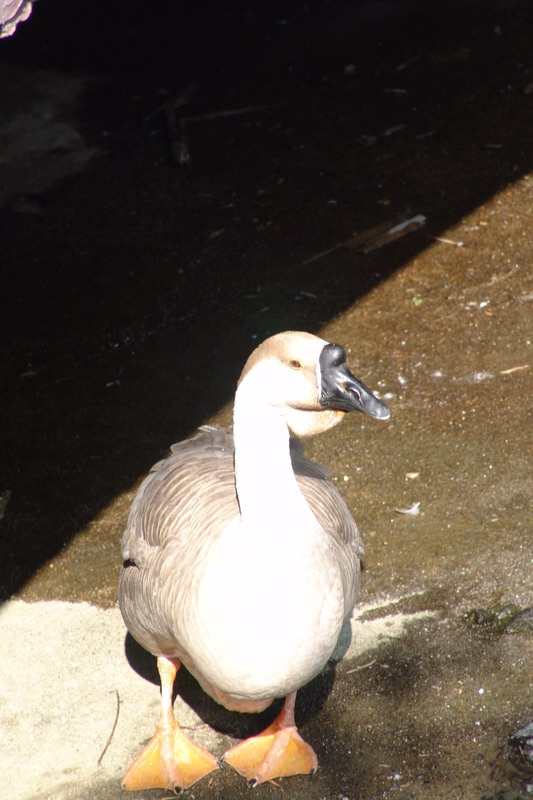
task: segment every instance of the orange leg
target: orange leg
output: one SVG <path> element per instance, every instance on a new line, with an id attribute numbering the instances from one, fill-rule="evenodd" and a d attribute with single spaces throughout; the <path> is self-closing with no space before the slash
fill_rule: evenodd
<path id="1" fill-rule="evenodd" d="M 309 774 L 316 770 L 318 763 L 315 752 L 298 734 L 294 717 L 294 708 L 296 696 L 295 692 L 288 695 L 280 713 L 270 726 L 257 736 L 248 739 L 227 751 L 223 758 L 253 785 L 278 777 L 285 777 L 298 774 Z"/>
<path id="2" fill-rule="evenodd" d="M 174 716 L 172 704 L 173 681 L 180 666 L 179 660 L 160 657 L 156 660 L 160 676 L 162 708 L 160 720 L 154 736 L 146 746 L 129 769 L 123 780 L 123 788 L 130 790 L 138 790 L 154 788 L 172 789 L 189 787 L 205 775 L 218 767 L 216 759 L 207 751 L 191 742 L 182 732 Z"/>

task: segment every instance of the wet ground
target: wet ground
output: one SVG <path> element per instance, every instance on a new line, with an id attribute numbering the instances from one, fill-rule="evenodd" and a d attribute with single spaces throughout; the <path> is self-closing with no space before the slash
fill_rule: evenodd
<path id="1" fill-rule="evenodd" d="M 354 419 L 308 445 L 309 454 L 328 466 L 361 527 L 366 545 L 362 594 L 343 657 L 301 693 L 298 713 L 303 735 L 316 749 L 321 767 L 312 781 L 300 777 L 253 790 L 260 798 L 513 798 L 530 796 L 533 775 L 508 744 L 509 736 L 533 719 L 533 557 L 532 504 L 533 234 L 533 10 L 526 0 L 454 3 L 343 2 L 224 6 L 160 4 L 147 18 L 141 5 L 120 3 L 112 19 L 99 19 L 89 3 L 42 3 L 0 49 L 0 144 L 2 464 L 0 522 L 4 550 L 0 568 L 4 605 L 0 612 L 4 727 L 9 737 L 0 765 L 20 798 L 119 798 L 122 772 L 156 722 L 158 693 L 152 661 L 125 638 L 115 602 L 120 537 L 137 483 L 168 447 L 204 422 L 229 423 L 233 388 L 245 357 L 261 338 L 287 328 L 307 329 L 346 346 L 353 371 L 388 400 L 393 416 L 385 425 Z M 175 709 L 216 754 L 262 721 L 221 713 L 184 676 Z M 226 768 L 190 790 L 194 798 L 238 797 L 248 792 L 243 781 Z M 420 214 L 426 225 L 370 251 L 361 235 L 379 225 L 385 229 Z M 185 130 L 191 165 L 178 165 L 170 157 Z M 97 764 L 113 726 L 118 691 L 119 722 L 101 764 Z M 164 111 L 173 97 L 175 110 L 170 129 Z M 399 513 L 418 503 L 419 514 Z"/>

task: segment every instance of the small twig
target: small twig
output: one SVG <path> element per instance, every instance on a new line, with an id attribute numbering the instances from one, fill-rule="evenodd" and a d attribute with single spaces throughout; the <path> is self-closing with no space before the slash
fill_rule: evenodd
<path id="1" fill-rule="evenodd" d="M 109 747 L 117 726 L 119 716 L 120 706 L 120 700 L 118 690 L 115 689 L 117 705 L 116 703 L 116 712 L 114 721 L 111 732 L 109 736 L 105 746 L 98 760 L 97 765 L 100 766 L 102 762 L 104 756 L 106 752 Z"/>
<path id="2" fill-rule="evenodd" d="M 436 775 L 434 768 L 432 768 L 431 773 L 432 778 L 435 784 L 439 789 L 441 785 Z"/>
<path id="3" fill-rule="evenodd" d="M 303 266 L 309 264 L 324 257 L 325 256 L 330 254 L 346 245 L 345 243 L 339 243 L 332 247 L 317 254 L 302 262 Z"/>
<path id="4" fill-rule="evenodd" d="M 178 118 L 176 110 L 186 104 L 181 101 L 178 107 L 174 104 L 167 104 L 164 109 L 171 148 L 171 158 L 174 163 L 181 166 L 192 166 L 192 158 L 189 151 L 187 132 L 191 123 L 213 121 L 270 109 L 273 106 L 248 106 L 243 108 L 227 109 L 195 116 L 190 116 Z"/>
<path id="5" fill-rule="evenodd" d="M 277 782 L 273 779 L 272 778 L 267 780 L 268 783 L 276 788 L 283 794 L 284 794 L 284 790 L 282 786 Z"/>
<path id="6" fill-rule="evenodd" d="M 142 119 L 144 123 L 149 122 L 159 114 L 169 108 L 176 110 L 181 107 L 187 105 L 191 96 L 196 92 L 199 87 L 198 82 L 192 82 L 181 89 L 171 97 L 167 99 L 153 111 Z"/>
<path id="7" fill-rule="evenodd" d="M 482 284 L 483 286 L 488 285 L 493 285 L 498 282 L 502 281 L 515 274 L 515 270 L 512 269 L 502 275 L 492 275 L 490 279 L 486 283 Z"/>
<path id="8" fill-rule="evenodd" d="M 464 291 L 469 292 L 476 291 L 484 287 L 490 287 L 508 278 L 516 273 L 515 269 L 512 269 L 507 272 L 501 275 L 497 275 L 493 274 L 489 280 L 473 286 L 465 287 Z"/>
<path id="9" fill-rule="evenodd" d="M 500 374 L 505 375 L 511 374 L 517 371 L 524 370 L 529 368 L 529 364 L 525 364 L 523 365 L 522 365 L 503 370 L 500 370 Z"/>
<path id="10" fill-rule="evenodd" d="M 211 112 L 196 116 L 191 116 L 186 118 L 186 123 L 194 122 L 211 121 L 241 115 L 269 110 L 279 106 L 273 105 L 256 105 L 238 108 L 228 109 L 223 109 L 219 111 Z"/>
<path id="11" fill-rule="evenodd" d="M 438 242 L 454 246 L 460 248 L 464 247 L 464 242 L 460 241 L 457 241 L 442 237 L 438 236 L 429 236 L 433 239 Z"/>
<path id="12" fill-rule="evenodd" d="M 373 659 L 373 660 L 365 664 L 361 665 L 358 666 L 349 670 L 347 670 L 346 674 L 350 674 L 367 668 L 370 667 L 375 664 L 377 659 Z"/>

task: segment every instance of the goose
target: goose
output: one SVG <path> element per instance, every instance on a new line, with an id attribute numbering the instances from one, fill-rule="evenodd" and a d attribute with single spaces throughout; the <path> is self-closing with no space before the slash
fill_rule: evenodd
<path id="1" fill-rule="evenodd" d="M 168 458 L 157 463 L 143 482 L 133 502 L 122 542 L 123 565 L 119 577 L 119 604 L 125 624 L 133 638 L 156 657 L 161 685 L 161 714 L 156 733 L 124 775 L 124 789 L 187 788 L 220 765 L 215 757 L 185 736 L 174 717 L 172 697 L 175 675 L 183 663 L 207 694 L 230 711 L 261 712 L 277 698 L 285 698 L 281 713 L 265 731 L 230 748 L 222 758 L 254 785 L 274 778 L 315 772 L 318 756 L 297 731 L 294 715 L 296 692 L 321 672 L 333 651 L 344 621 L 350 616 L 359 591 L 362 542 L 355 521 L 324 468 L 306 459 L 298 438 L 323 432 L 340 423 L 348 411 L 357 410 L 384 421 L 391 415 L 387 406 L 347 369 L 345 348 L 304 332 L 287 331 L 266 339 L 250 354 L 237 384 L 233 414 L 233 432 L 204 426 L 194 437 L 174 445 Z"/>

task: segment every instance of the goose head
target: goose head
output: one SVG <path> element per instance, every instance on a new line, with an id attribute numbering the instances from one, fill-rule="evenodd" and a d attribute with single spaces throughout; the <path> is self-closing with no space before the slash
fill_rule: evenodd
<path id="1" fill-rule="evenodd" d="M 274 411 L 283 420 L 294 435 L 301 437 L 325 431 L 337 425 L 349 411 L 360 411 L 378 419 L 387 420 L 390 415 L 388 407 L 351 373 L 346 362 L 346 352 L 342 346 L 330 343 L 316 336 L 304 332 L 288 331 L 268 338 L 253 351 L 246 363 L 238 382 L 236 404 L 242 400 L 248 409 L 257 408 Z"/>

